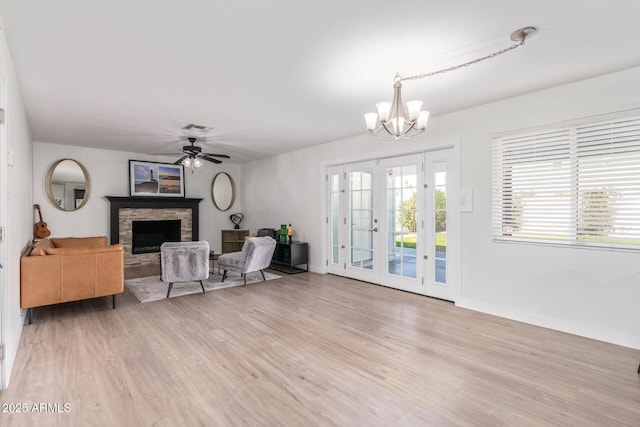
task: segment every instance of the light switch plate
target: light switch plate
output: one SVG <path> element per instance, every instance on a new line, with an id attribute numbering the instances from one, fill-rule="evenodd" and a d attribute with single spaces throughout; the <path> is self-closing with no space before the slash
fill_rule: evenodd
<path id="1" fill-rule="evenodd" d="M 473 212 L 473 190 L 469 188 L 463 188 L 460 192 L 460 212 Z"/>

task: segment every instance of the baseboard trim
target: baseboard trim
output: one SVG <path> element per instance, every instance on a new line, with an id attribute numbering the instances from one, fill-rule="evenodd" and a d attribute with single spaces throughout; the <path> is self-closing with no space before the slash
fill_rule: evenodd
<path id="1" fill-rule="evenodd" d="M 563 319 L 545 316 L 533 313 L 510 309 L 504 307 L 473 300 L 465 299 L 462 301 L 456 302 L 456 306 L 513 320 L 567 333 L 635 349 L 640 349 L 640 335 L 622 333 L 613 330 L 600 328 Z"/>

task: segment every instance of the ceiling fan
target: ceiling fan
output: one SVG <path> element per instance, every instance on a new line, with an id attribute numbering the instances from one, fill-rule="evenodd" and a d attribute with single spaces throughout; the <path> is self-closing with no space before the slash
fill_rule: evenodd
<path id="1" fill-rule="evenodd" d="M 223 154 L 203 153 L 201 147 L 195 145 L 197 138 L 195 137 L 187 137 L 187 141 L 191 144 L 182 147 L 183 156 L 174 162 L 174 164 L 182 164 L 186 167 L 200 168 L 203 164 L 201 159 L 209 161 L 219 165 L 222 161 L 213 157 L 216 157 L 230 159 L 230 156 Z"/>

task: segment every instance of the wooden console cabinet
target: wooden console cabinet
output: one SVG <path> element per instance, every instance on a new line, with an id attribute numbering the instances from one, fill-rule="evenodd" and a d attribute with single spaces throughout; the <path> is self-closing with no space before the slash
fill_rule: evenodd
<path id="1" fill-rule="evenodd" d="M 230 229 L 228 230 L 221 230 L 221 253 L 226 253 L 237 252 L 241 251 L 245 240 L 245 238 L 249 236 L 249 229 Z"/>

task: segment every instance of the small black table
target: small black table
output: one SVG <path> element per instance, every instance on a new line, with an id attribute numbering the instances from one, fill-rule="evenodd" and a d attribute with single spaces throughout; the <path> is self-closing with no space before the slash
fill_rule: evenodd
<path id="1" fill-rule="evenodd" d="M 221 254 L 217 254 L 212 250 L 210 250 L 209 259 L 209 261 L 214 261 L 218 260 L 218 259 Z M 218 275 L 220 275 L 219 266 L 218 268 Z M 210 274 L 214 274 L 214 272 L 210 270 Z"/>
<path id="2" fill-rule="evenodd" d="M 290 243 L 281 243 L 277 242 L 270 268 L 277 271 L 293 274 L 309 271 L 308 258 L 308 243 L 305 242 L 294 241 Z M 302 269 L 297 267 L 297 266 L 305 264 L 306 268 Z M 286 267 L 286 270 L 281 270 L 280 267 Z"/>

